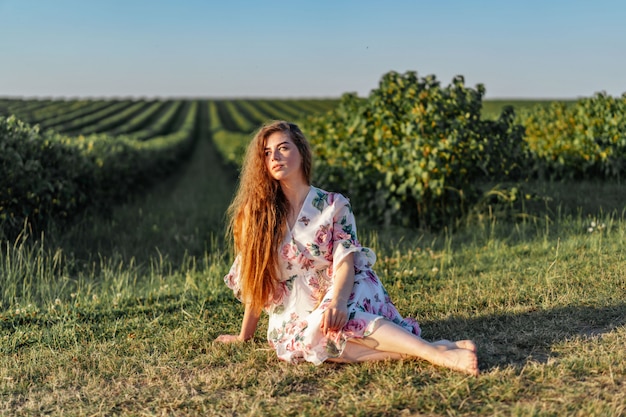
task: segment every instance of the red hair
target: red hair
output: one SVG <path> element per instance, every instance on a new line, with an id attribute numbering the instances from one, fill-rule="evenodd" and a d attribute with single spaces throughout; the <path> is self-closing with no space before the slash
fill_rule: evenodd
<path id="1" fill-rule="evenodd" d="M 310 186 L 312 169 L 312 154 L 309 143 L 297 125 L 283 121 L 275 121 L 261 126 L 247 148 L 240 176 L 238 189 L 228 210 L 229 224 L 228 232 L 232 237 L 236 256 L 240 255 L 240 275 L 243 301 L 250 304 L 255 311 L 259 311 L 272 299 L 274 291 L 280 279 L 278 265 L 278 252 L 286 231 L 286 221 L 290 207 L 278 181 L 272 178 L 266 167 L 265 160 L 265 148 L 267 139 L 274 133 L 281 132 L 288 135 L 297 148 L 302 159 L 301 168 L 305 180 Z"/>

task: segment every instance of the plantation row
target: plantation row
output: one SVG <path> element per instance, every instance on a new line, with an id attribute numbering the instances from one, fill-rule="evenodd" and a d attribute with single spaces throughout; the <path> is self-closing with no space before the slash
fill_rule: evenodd
<path id="1" fill-rule="evenodd" d="M 189 100 L 42 100 L 0 99 L 0 116 L 14 115 L 26 123 L 39 125 L 41 130 L 50 129 L 70 135 L 85 135 L 93 133 L 105 133 L 113 135 L 138 133 L 138 139 L 144 140 L 150 137 L 175 131 L 185 116 L 185 102 L 188 107 Z M 216 108 L 213 119 L 219 119 L 216 124 L 229 131 L 250 133 L 262 123 L 270 119 L 282 118 L 292 120 L 297 120 L 308 115 L 327 111 L 336 105 L 337 100 L 245 100 L 207 100 L 208 105 Z"/>
<path id="2" fill-rule="evenodd" d="M 438 227 L 459 217 L 481 198 L 486 183 L 522 181 L 532 178 L 569 179 L 586 178 L 621 179 L 626 172 L 626 97 L 614 98 L 602 94 L 572 102 L 538 103 L 534 106 L 517 105 L 518 112 L 501 102 L 483 105 L 484 87 L 468 88 L 460 76 L 444 87 L 434 76 L 419 78 L 413 71 L 402 75 L 391 71 L 383 76 L 379 85 L 366 99 L 347 93 L 339 100 L 43 100 L 0 99 L 0 115 L 15 115 L 0 122 L 1 158 L 0 220 L 3 232 L 14 236 L 27 220 L 39 230 L 51 219 L 69 219 L 89 205 L 105 208 L 175 169 L 192 150 L 201 127 L 209 132 L 224 161 L 238 164 L 252 132 L 268 119 L 284 119 L 300 122 L 316 150 L 316 184 L 358 197 L 357 206 L 378 221 Z M 516 200 L 518 185 L 501 194 Z"/>
<path id="3" fill-rule="evenodd" d="M 168 100 L 34 100 L 2 99 L 0 103 L 0 111 L 9 117 L 0 117 L 0 234 L 13 239 L 24 227 L 26 222 L 34 232 L 45 230 L 49 222 L 62 223 L 68 221 L 88 207 L 106 211 L 114 204 L 134 194 L 177 169 L 193 149 L 201 131 L 211 131 L 218 139 L 237 134 L 238 143 L 243 143 L 257 126 L 270 118 L 300 118 L 307 114 L 324 111 L 335 103 L 331 100 L 288 100 L 281 102 L 274 100 Z"/>
<path id="4" fill-rule="evenodd" d="M 393 72 L 383 75 L 379 86 L 365 99 L 346 93 L 336 107 L 329 112 L 312 116 L 303 121 L 303 127 L 313 144 L 316 156 L 316 184 L 357 197 L 355 204 L 361 212 L 371 213 L 373 221 L 428 226 L 441 226 L 459 217 L 488 193 L 510 203 L 519 200 L 520 195 L 532 196 L 532 189 L 522 193 L 524 183 L 531 179 L 568 180 L 588 179 L 621 180 L 626 173 L 626 95 L 616 98 L 603 94 L 568 102 L 483 102 L 485 87 L 467 88 L 462 77 L 456 77 L 450 85 L 444 86 L 433 76 L 420 78 L 412 71 L 403 75 Z M 228 128 L 215 133 L 213 138 L 224 158 L 238 165 L 250 136 Z M 501 182 L 515 183 L 505 189 L 485 189 Z"/>
<path id="5" fill-rule="evenodd" d="M 557 102 L 520 109 L 517 116 L 511 107 L 504 107 L 498 118 L 482 118 L 484 86 L 469 89 L 459 75 L 445 88 L 432 76 L 419 78 L 415 72 L 400 74 L 392 72 L 382 77 L 379 88 L 372 91 L 365 101 L 347 93 L 336 108 L 327 115 L 312 117 L 304 127 L 314 141 L 317 156 L 317 171 L 323 184 L 359 197 L 360 210 L 371 214 L 379 221 L 428 226 L 443 226 L 467 212 L 475 203 L 486 198 L 486 194 L 498 195 L 508 202 L 518 200 L 520 189 L 528 180 L 538 178 L 557 180 L 587 179 L 620 180 L 626 175 L 626 95 L 616 98 L 601 94 L 568 103 Z M 516 183 L 508 189 L 495 191 L 487 188 L 502 182 Z"/>

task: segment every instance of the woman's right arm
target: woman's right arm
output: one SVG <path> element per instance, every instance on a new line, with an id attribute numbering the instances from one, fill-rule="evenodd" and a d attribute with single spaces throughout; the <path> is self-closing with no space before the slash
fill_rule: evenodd
<path id="1" fill-rule="evenodd" d="M 256 330 L 260 317 L 260 313 L 253 310 L 247 302 L 246 305 L 244 315 L 242 322 L 240 334 L 238 335 L 222 335 L 218 336 L 215 340 L 217 342 L 229 343 L 234 342 L 246 341 L 252 338 Z"/>

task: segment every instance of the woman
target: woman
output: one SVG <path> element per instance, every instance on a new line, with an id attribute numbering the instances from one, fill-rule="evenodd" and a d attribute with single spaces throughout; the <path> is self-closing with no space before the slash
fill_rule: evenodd
<path id="1" fill-rule="evenodd" d="M 277 121 L 261 127 L 248 147 L 242 170 L 239 188 L 229 209 L 230 231 L 234 240 L 236 259 L 224 280 L 246 306 L 239 335 L 220 335 L 215 341 L 227 343 L 250 340 L 254 334 L 263 308 L 269 315 L 268 340 L 280 359 L 293 362 L 307 361 L 319 364 L 325 361 L 348 362 L 416 357 L 437 365 L 474 375 L 479 374 L 475 344 L 471 340 L 427 342 L 421 338 L 419 325 L 412 319 L 401 317 L 372 268 L 376 258 L 372 251 L 361 246 L 356 237 L 356 228 L 349 201 L 340 194 L 326 192 L 311 185 L 312 156 L 309 144 L 300 129 L 295 124 Z"/>

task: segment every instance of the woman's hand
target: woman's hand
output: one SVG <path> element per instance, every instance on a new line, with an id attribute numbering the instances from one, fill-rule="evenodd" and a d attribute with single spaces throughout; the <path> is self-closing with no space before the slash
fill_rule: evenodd
<path id="1" fill-rule="evenodd" d="M 233 335 L 225 334 L 218 336 L 215 340 L 215 342 L 226 343 L 230 343 L 243 342 L 243 339 L 238 335 Z"/>
<path id="2" fill-rule="evenodd" d="M 348 310 L 347 305 L 351 295 L 354 285 L 354 254 L 350 252 L 339 265 L 336 270 L 333 279 L 334 280 L 332 294 L 332 300 L 323 314 L 321 324 L 321 331 L 326 335 L 331 331 L 339 331 L 344 327 L 348 320 Z"/>
<path id="3" fill-rule="evenodd" d="M 343 303 L 338 304 L 333 301 L 324 312 L 322 317 L 321 328 L 322 332 L 326 335 L 331 331 L 339 331 L 344 327 L 348 320 L 348 311 L 347 306 Z"/>
<path id="4" fill-rule="evenodd" d="M 242 322 L 241 330 L 239 335 L 225 334 L 218 336 L 215 340 L 215 342 L 224 343 L 229 343 L 244 342 L 253 338 L 255 333 L 260 316 L 260 312 L 258 313 L 252 310 L 249 304 L 246 304 L 243 321 Z"/>

